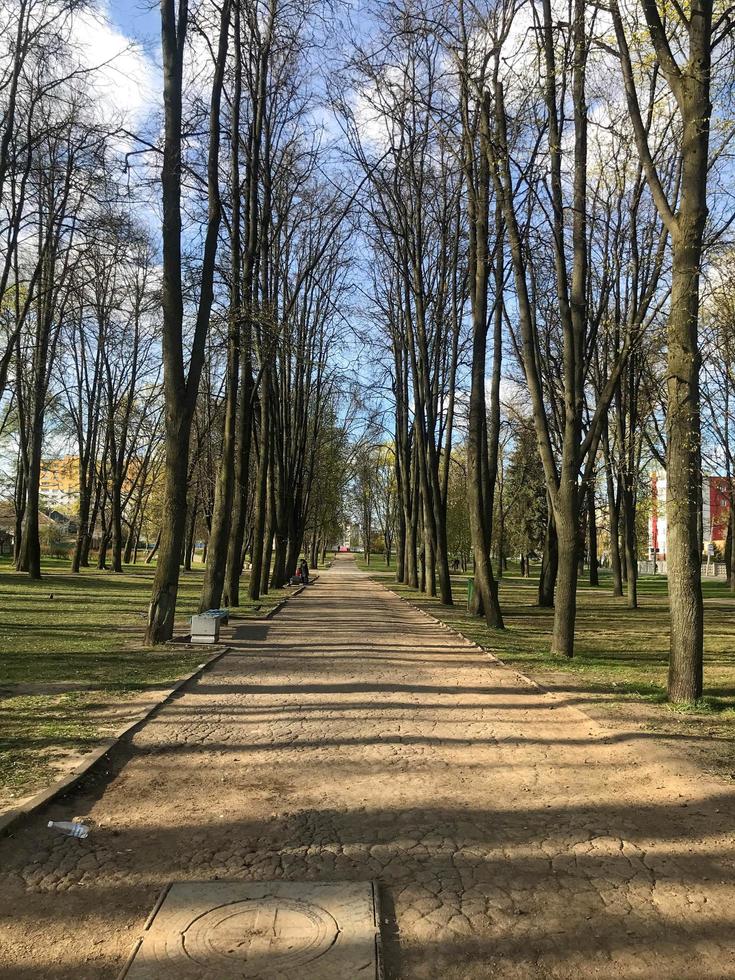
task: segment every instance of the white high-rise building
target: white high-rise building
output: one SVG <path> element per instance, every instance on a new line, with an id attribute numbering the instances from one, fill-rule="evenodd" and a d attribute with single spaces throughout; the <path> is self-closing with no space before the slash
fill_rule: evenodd
<path id="1" fill-rule="evenodd" d="M 729 514 L 729 497 L 726 477 L 710 476 L 703 476 L 701 498 L 702 538 L 705 550 L 715 546 L 721 547 L 726 537 Z M 667 518 L 666 514 L 667 484 L 666 472 L 661 470 L 651 472 L 651 510 L 649 518 L 649 547 L 650 557 L 656 556 L 663 561 L 666 557 L 667 543 Z"/>

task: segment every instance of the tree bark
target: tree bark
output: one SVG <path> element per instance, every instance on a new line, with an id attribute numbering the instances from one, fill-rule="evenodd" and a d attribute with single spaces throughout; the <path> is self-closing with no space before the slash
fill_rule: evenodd
<path id="1" fill-rule="evenodd" d="M 588 491 L 587 507 L 588 527 L 589 559 L 589 581 L 591 586 L 599 586 L 599 576 L 597 550 L 597 536 L 595 492 L 594 483 L 590 483 Z"/>
<path id="2" fill-rule="evenodd" d="M 664 76 L 676 101 L 682 128 L 680 151 L 681 173 L 678 209 L 674 212 L 664 190 L 645 134 L 627 39 L 617 2 L 611 5 L 628 105 L 640 157 L 656 207 L 671 236 L 672 254 L 671 294 L 667 338 L 667 566 L 671 619 L 668 696 L 672 702 L 692 701 L 701 697 L 703 682 L 703 611 L 698 501 L 701 490 L 701 449 L 698 328 L 700 267 L 707 210 L 707 179 L 709 159 L 709 130 L 712 108 L 710 100 L 712 26 L 712 2 L 693 5 L 687 24 L 689 39 L 687 63 L 681 66 L 673 56 L 657 4 L 647 2 L 642 5 L 649 34 Z"/>
<path id="3" fill-rule="evenodd" d="M 188 522 L 188 530 L 186 537 L 184 560 L 183 564 L 186 571 L 191 571 L 194 557 L 196 538 L 196 529 L 199 507 L 199 494 L 195 493 Z M 219 608 L 214 606 L 208 606 L 205 608 Z M 199 611 L 204 611 L 201 607 Z M 210 539 L 208 539 L 208 546 Z"/>
<path id="4" fill-rule="evenodd" d="M 635 492 L 633 484 L 633 477 L 629 472 L 621 475 L 621 495 L 623 526 L 627 603 L 628 607 L 634 609 L 638 607 L 637 588 L 637 581 L 638 573 L 637 566 L 635 514 Z"/>
<path id="5" fill-rule="evenodd" d="M 406 536 L 406 523 L 405 516 L 400 499 L 401 495 L 399 490 L 398 497 L 399 499 L 397 511 L 398 529 L 396 539 L 396 549 L 395 551 L 396 559 L 395 580 L 400 583 L 405 582 L 405 558 Z"/>
<path id="6" fill-rule="evenodd" d="M 253 533 L 251 553 L 251 569 L 248 592 L 250 599 L 257 600 L 261 593 L 261 580 L 265 545 L 269 458 L 269 448 L 270 438 L 269 433 L 270 423 L 269 418 L 268 373 L 266 368 L 261 382 L 259 455 L 257 479 L 255 492 L 253 526 Z"/>
<path id="7" fill-rule="evenodd" d="M 604 431 L 603 442 L 607 491 L 610 550 L 610 558 L 613 586 L 613 596 L 618 597 L 623 595 L 623 576 L 620 549 L 620 503 L 619 496 L 616 492 L 616 485 L 609 450 L 609 443 L 606 426 Z"/>
<path id="8" fill-rule="evenodd" d="M 157 552 L 160 545 L 160 541 L 162 536 L 162 532 L 160 528 L 152 549 L 148 553 L 145 559 L 145 564 L 151 564 Z"/>
<path id="9" fill-rule="evenodd" d="M 468 179 L 468 206 L 470 222 L 470 244 L 472 331 L 472 359 L 467 441 L 468 489 L 468 507 L 472 549 L 475 562 L 473 600 L 469 611 L 475 615 L 484 615 L 487 625 L 494 628 L 504 628 L 490 557 L 492 542 L 493 491 L 497 466 L 499 406 L 500 355 L 498 330 L 502 324 L 497 315 L 502 297 L 496 293 L 491 415 L 492 447 L 488 448 L 487 410 L 485 388 L 487 334 L 489 329 L 488 314 L 488 290 L 490 259 L 488 252 L 490 164 L 487 153 L 489 137 L 489 95 L 485 94 L 480 112 L 479 147 L 475 161 L 474 136 L 469 130 L 467 103 L 464 107 L 465 124 L 464 143 L 465 167 Z M 502 236 L 499 217 L 496 221 L 496 251 L 502 255 Z M 495 455 L 492 476 L 488 456 L 490 451 Z M 465 92 L 465 104 L 470 99 Z"/>
<path id="10" fill-rule="evenodd" d="M 576 619 L 576 592 L 578 577 L 579 544 L 578 511 L 573 500 L 561 500 L 555 514 L 555 521 L 558 539 L 558 568 L 554 607 L 555 611 L 551 651 L 552 655 L 572 658 L 574 650 L 574 635 Z"/>
<path id="11" fill-rule="evenodd" d="M 221 10 L 218 48 L 211 91 L 207 171 L 208 193 L 208 212 L 200 279 L 199 300 L 187 376 L 184 369 L 182 259 L 181 234 L 182 108 L 183 60 L 187 28 L 188 8 L 185 2 L 180 3 L 177 19 L 174 0 L 161 0 L 165 132 L 162 170 L 163 226 L 163 280 L 162 284 L 164 392 L 165 398 L 165 505 L 159 557 L 155 572 L 146 637 L 147 644 L 155 644 L 170 639 L 173 634 L 186 515 L 188 464 L 192 420 L 204 361 L 205 347 L 213 298 L 213 285 L 221 215 L 219 180 L 220 109 L 229 34 L 231 0 L 224 0 Z"/>
<path id="12" fill-rule="evenodd" d="M 234 24 L 235 44 L 235 77 L 232 98 L 231 137 L 231 182 L 232 188 L 231 241 L 231 281 L 226 378 L 225 413 L 222 452 L 218 467 L 206 565 L 199 608 L 200 612 L 220 607 L 225 583 L 229 539 L 232 532 L 232 507 L 236 482 L 235 457 L 237 443 L 238 387 L 240 370 L 241 316 L 241 233 L 239 148 L 240 144 L 240 107 L 242 74 L 239 2 L 235 2 Z"/>

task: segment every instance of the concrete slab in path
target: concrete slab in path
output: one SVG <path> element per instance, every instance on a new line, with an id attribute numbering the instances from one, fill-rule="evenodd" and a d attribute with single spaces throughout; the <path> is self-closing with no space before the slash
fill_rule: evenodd
<path id="1" fill-rule="evenodd" d="M 310 980 L 380 979 L 377 917 L 373 884 L 369 882 L 301 883 L 280 881 L 266 882 L 209 882 L 174 882 L 150 922 L 141 946 L 124 976 L 126 980 Z"/>

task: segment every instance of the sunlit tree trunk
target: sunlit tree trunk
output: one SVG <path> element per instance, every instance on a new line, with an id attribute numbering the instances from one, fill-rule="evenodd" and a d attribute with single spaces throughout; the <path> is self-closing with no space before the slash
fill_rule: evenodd
<path id="1" fill-rule="evenodd" d="M 161 0 L 165 136 L 161 179 L 163 196 L 163 266 L 162 289 L 163 326 L 162 335 L 164 375 L 165 423 L 164 519 L 151 599 L 146 640 L 151 645 L 170 639 L 173 634 L 182 547 L 185 535 L 188 464 L 192 420 L 204 361 L 205 345 L 213 296 L 213 284 L 221 214 L 219 178 L 220 110 L 229 35 L 230 0 L 224 0 L 221 10 L 218 48 L 210 100 L 209 139 L 207 170 L 208 190 L 208 213 L 200 280 L 199 302 L 187 376 L 184 365 L 183 322 L 181 185 L 182 179 L 182 89 L 188 10 L 186 2 L 180 2 L 177 17 L 175 0 Z"/>

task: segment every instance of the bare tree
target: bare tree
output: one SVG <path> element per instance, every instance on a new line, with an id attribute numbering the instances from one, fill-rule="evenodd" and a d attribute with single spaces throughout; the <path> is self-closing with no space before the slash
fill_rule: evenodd
<path id="1" fill-rule="evenodd" d="M 220 148 L 220 110 L 229 38 L 231 0 L 224 0 L 220 13 L 217 48 L 210 95 L 207 161 L 207 220 L 200 276 L 199 294 L 187 371 L 184 347 L 184 298 L 182 284 L 182 230 L 181 199 L 183 158 L 182 135 L 183 94 L 182 89 L 188 25 L 188 2 L 180 0 L 177 12 L 175 0 L 161 0 L 162 46 L 163 52 L 165 136 L 161 177 L 163 208 L 163 274 L 162 297 L 163 318 L 162 337 L 164 376 L 166 445 L 166 506 L 150 607 L 146 639 L 151 645 L 168 639 L 173 635 L 180 562 L 185 533 L 188 454 L 192 420 L 198 393 L 213 297 L 214 275 L 221 215 L 219 162 Z"/>
<path id="2" fill-rule="evenodd" d="M 681 181 L 677 200 L 667 193 L 648 141 L 627 31 L 618 3 L 613 0 L 611 8 L 627 102 L 639 155 L 650 191 L 671 239 L 673 259 L 671 297 L 667 337 L 667 376 L 668 380 L 666 428 L 667 444 L 667 564 L 671 618 L 668 696 L 671 701 L 695 700 L 701 696 L 703 679 L 703 607 L 701 587 L 701 548 L 698 529 L 701 486 L 701 451 L 698 325 L 699 319 L 699 279 L 707 210 L 707 175 L 709 167 L 710 98 L 712 50 L 729 28 L 728 16 L 714 25 L 712 2 L 695 2 L 687 15 L 678 8 L 666 24 L 654 0 L 640 4 L 649 39 L 667 88 L 673 96 L 680 126 L 677 150 L 681 165 Z"/>

